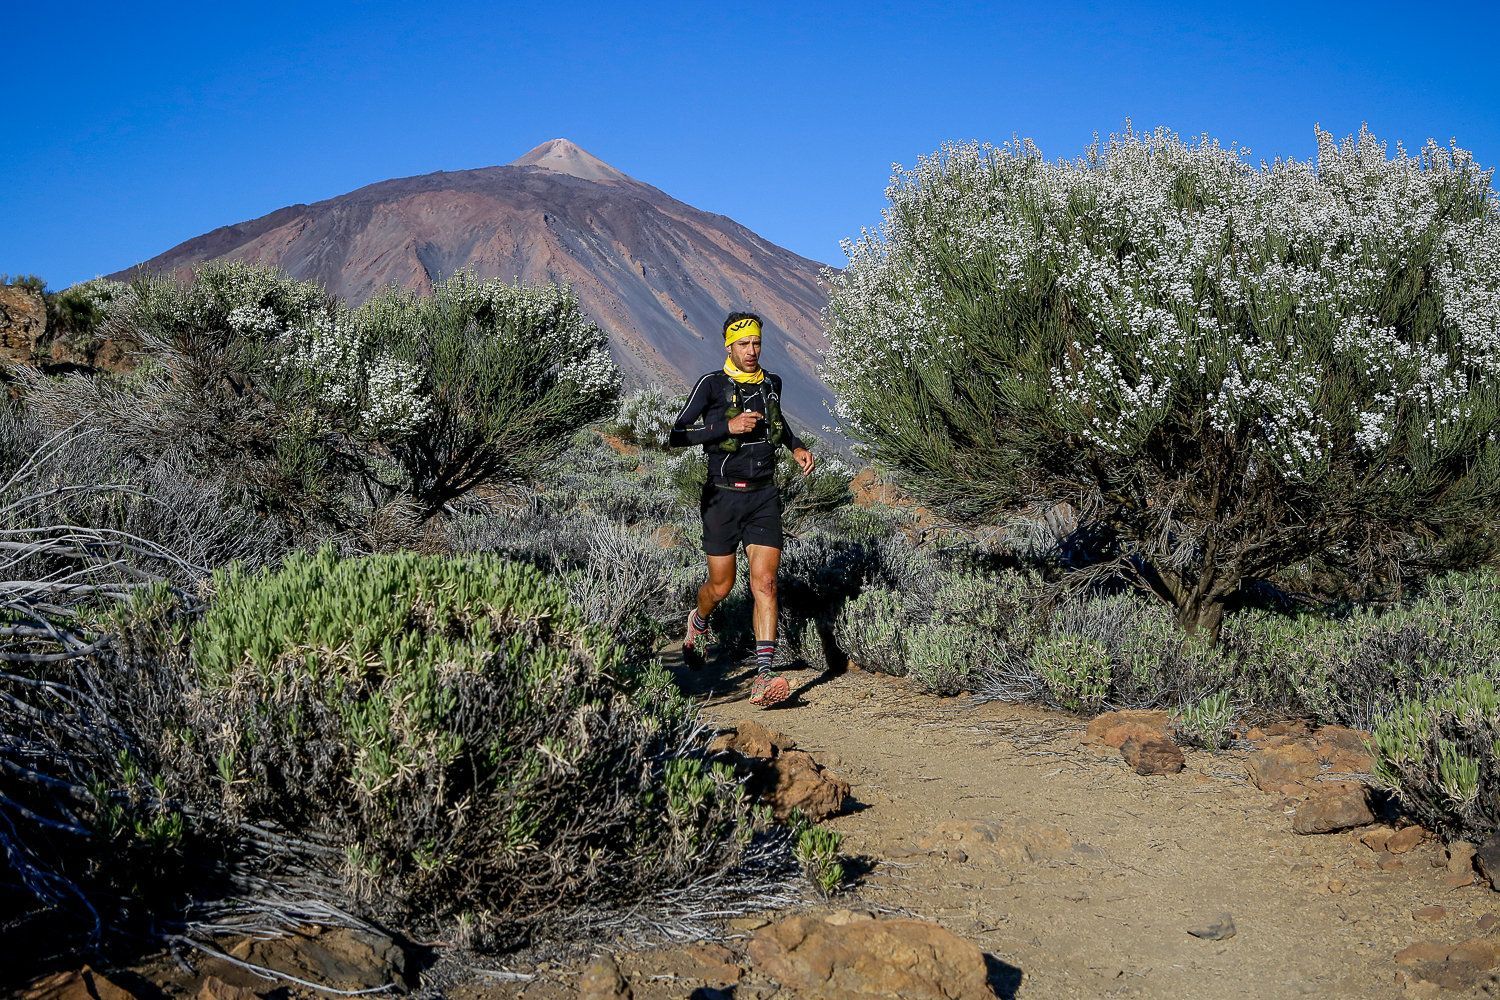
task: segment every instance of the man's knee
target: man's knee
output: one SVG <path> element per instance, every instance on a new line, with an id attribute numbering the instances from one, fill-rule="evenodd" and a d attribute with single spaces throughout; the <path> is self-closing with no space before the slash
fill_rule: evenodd
<path id="1" fill-rule="evenodd" d="M 704 585 L 711 599 L 716 603 L 723 601 L 731 593 L 735 581 L 733 571 L 728 574 L 710 574 Z"/>
<path id="2" fill-rule="evenodd" d="M 753 594 L 758 600 L 766 600 L 775 599 L 777 592 L 777 583 L 775 574 L 751 574 L 750 587 Z"/>

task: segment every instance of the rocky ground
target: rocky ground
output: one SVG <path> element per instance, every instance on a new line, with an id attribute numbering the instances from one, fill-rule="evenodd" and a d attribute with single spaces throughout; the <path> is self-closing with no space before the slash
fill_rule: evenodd
<path id="1" fill-rule="evenodd" d="M 1289 725 L 1250 731 L 1225 753 L 1182 751 L 1166 735 L 1161 716 L 1138 712 L 1085 721 L 1033 708 L 916 696 L 899 681 L 854 670 L 835 676 L 795 675 L 802 685 L 793 703 L 764 713 L 743 702 L 746 674 L 734 668 L 680 676 L 706 698 L 707 717 L 726 732 L 719 745 L 754 766 L 754 785 L 778 804 L 826 814 L 861 874 L 852 890 L 799 914 L 771 913 L 732 920 L 719 940 L 648 950 L 598 950 L 592 960 L 565 965 L 518 966 L 448 991 L 457 997 L 598 998 L 943 997 L 1279 997 L 1490 996 L 1500 987 L 1500 901 L 1464 844 L 1444 846 L 1420 828 L 1382 823 L 1358 778 L 1369 766 L 1357 732 Z M 268 985 L 220 967 L 210 993 L 200 979 L 157 980 L 158 994 L 237 1000 L 236 985 L 266 994 Z M 349 949 L 391 972 L 396 958 L 342 932 L 311 947 Z M 34 998 L 106 996 L 107 992 L 56 981 Z M 314 973 L 303 941 L 301 969 Z M 129 991 L 130 973 L 111 980 Z"/>

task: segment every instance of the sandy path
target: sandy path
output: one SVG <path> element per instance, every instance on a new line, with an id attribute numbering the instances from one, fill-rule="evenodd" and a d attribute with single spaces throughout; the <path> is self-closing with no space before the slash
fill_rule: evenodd
<path id="1" fill-rule="evenodd" d="M 1029 708 L 909 695 L 902 682 L 853 671 L 816 684 L 810 672 L 794 675 L 806 688 L 792 705 L 762 713 L 741 700 L 743 675 L 690 677 L 706 697 L 707 717 L 725 726 L 749 717 L 788 734 L 851 784 L 862 809 L 829 821 L 851 853 L 869 855 L 874 865 L 857 892 L 859 900 L 936 919 L 1019 970 L 1021 997 L 1377 997 L 1399 995 L 1393 953 L 1416 939 L 1459 940 L 1477 935 L 1475 919 L 1497 907 L 1488 888 L 1446 889 L 1435 845 L 1418 848 L 1394 871 L 1376 870 L 1373 855 L 1350 834 L 1294 836 L 1283 803 L 1247 783 L 1243 753 L 1189 753 L 1187 770 L 1176 776 L 1140 777 L 1116 753 L 1080 745 L 1082 723 L 1075 718 Z M 1077 846 L 1062 857 L 1031 862 L 1006 859 L 980 849 L 963 861 L 915 852 L 914 843 L 944 821 L 1042 822 L 1063 828 Z M 1238 934 L 1218 943 L 1191 937 L 1185 928 L 1207 922 L 1222 910 L 1232 914 Z M 1431 904 L 1447 907 L 1445 918 L 1415 925 L 1412 910 Z"/>

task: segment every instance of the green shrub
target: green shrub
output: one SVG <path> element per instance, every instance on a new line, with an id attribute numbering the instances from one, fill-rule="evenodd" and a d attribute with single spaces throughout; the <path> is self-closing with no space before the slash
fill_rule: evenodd
<path id="1" fill-rule="evenodd" d="M 1261 704 L 1284 706 L 1323 720 L 1368 728 L 1374 718 L 1405 700 L 1416 698 L 1471 672 L 1500 674 L 1500 573 L 1486 570 L 1435 578 L 1416 599 L 1390 607 L 1358 607 L 1346 613 L 1284 615 L 1252 610 L 1235 614 L 1226 623 L 1224 649 L 1246 665 L 1244 695 Z"/>
<path id="2" fill-rule="evenodd" d="M 356 341 L 347 311 L 315 284 L 295 281 L 280 272 L 236 262 L 216 262 L 199 266 L 190 284 L 159 277 L 141 278 L 113 297 L 97 336 L 131 344 L 141 366 L 127 378 L 75 375 L 54 379 L 23 373 L 27 408 L 58 426 L 77 424 L 97 431 L 113 450 L 152 464 L 170 455 L 183 459 L 184 468 L 206 482 L 221 478 L 237 491 L 245 507 L 286 520 L 298 533 L 325 534 L 352 521 L 349 483 L 367 460 L 360 439 L 411 419 L 421 406 L 410 391 L 413 373 L 395 364 L 373 344 Z"/>
<path id="3" fill-rule="evenodd" d="M 1180 740 L 1189 744 L 1211 750 L 1227 747 L 1236 718 L 1236 714 L 1231 704 L 1229 692 L 1223 691 L 1206 697 L 1181 708 L 1174 715 L 1174 728 Z"/>
<path id="4" fill-rule="evenodd" d="M 938 695 L 954 695 L 972 687 L 972 680 L 983 665 L 984 644 L 973 629 L 937 622 L 928 622 L 911 627 L 905 636 L 906 674 L 924 690 Z"/>
<path id="5" fill-rule="evenodd" d="M 1065 632 L 1058 632 L 1041 638 L 1031 649 L 1028 661 L 1033 672 L 1042 679 L 1054 700 L 1063 707 L 1074 711 L 1095 712 L 1103 706 L 1109 696 L 1112 672 L 1108 650 L 1097 641 Z"/>
<path id="6" fill-rule="evenodd" d="M 682 754 L 692 730 L 691 710 L 659 667 L 629 670 L 613 640 L 587 624 L 564 590 L 533 569 L 487 556 L 443 558 L 406 553 L 342 560 L 327 551 L 291 556 L 279 570 L 250 574 L 233 568 L 215 575 L 215 601 L 190 638 L 202 693 L 225 723 L 191 751 L 225 813 L 247 821 L 275 822 L 330 843 L 346 861 L 336 875 L 365 913 L 428 928 L 464 913 L 481 918 L 496 940 L 512 940 L 575 911 L 639 898 L 733 866 L 748 835 L 747 807 L 730 772 Z"/>
<path id="7" fill-rule="evenodd" d="M 97 336 L 130 343 L 140 366 L 126 378 L 74 376 L 56 380 L 23 373 L 27 405 L 62 427 L 79 421 L 108 435 L 113 446 L 151 462 L 174 450 L 190 456 L 201 477 L 226 477 L 243 493 L 248 507 L 287 518 L 301 538 L 313 540 L 356 531 L 392 502 L 413 509 L 416 524 L 480 486 L 535 479 L 577 429 L 609 411 L 618 381 L 601 332 L 584 318 L 573 295 L 563 289 L 514 287 L 461 274 L 437 285 L 428 298 L 391 290 L 353 312 L 313 283 L 294 281 L 281 272 L 237 262 L 212 262 L 196 269 L 191 284 L 160 277 L 143 278 L 124 289 L 78 286 L 78 310 L 110 296 Z"/>
<path id="8" fill-rule="evenodd" d="M 836 640 L 849 657 L 863 669 L 900 676 L 905 675 L 907 668 L 905 637 L 907 628 L 905 611 L 901 595 L 894 591 L 872 586 L 845 603 L 834 622 L 833 631 Z"/>
<path id="9" fill-rule="evenodd" d="M 0 273 L 0 286 L 11 286 L 18 287 L 41 294 L 47 291 L 47 281 L 36 274 L 19 274 L 13 275 Z"/>
<path id="10" fill-rule="evenodd" d="M 567 445 L 574 431 L 612 411 L 620 377 L 609 357 L 605 335 L 584 315 L 576 297 L 568 289 L 511 285 L 461 272 L 435 286 L 427 297 L 394 288 L 367 302 L 356 315 L 361 340 L 382 345 L 399 362 L 417 372 L 426 408 L 424 419 L 408 433 L 390 435 L 386 448 L 405 475 L 406 486 L 429 514 L 480 485 L 496 481 L 534 479 Z"/>
<path id="11" fill-rule="evenodd" d="M 1438 568 L 1475 564 L 1498 548 L 1494 514 L 1500 486 L 1500 344 L 1500 208 L 1486 172 L 1462 149 L 1388 150 L 1366 131 L 1340 144 L 1320 130 L 1316 163 L 1282 160 L 1260 167 L 1208 138 L 1192 145 L 1163 128 L 1097 142 L 1079 162 L 1048 161 L 1033 144 L 949 146 L 892 177 L 884 223 L 849 245 L 849 266 L 830 274 L 828 377 L 847 424 L 917 498 L 963 521 L 997 525 L 1021 505 L 1073 503 L 1104 556 L 1171 607 L 1178 624 L 1217 639 L 1224 612 L 1248 589 L 1266 580 L 1322 597 L 1386 595 Z"/>
<path id="12" fill-rule="evenodd" d="M 1500 694 L 1490 676 L 1474 675 L 1457 680 L 1437 695 L 1407 700 L 1381 716 L 1373 727 L 1374 776 L 1398 796 L 1401 802 L 1426 825 L 1441 832 L 1448 839 L 1463 837 L 1481 842 L 1500 830 Z"/>
<path id="13" fill-rule="evenodd" d="M 842 838 L 837 832 L 815 825 L 807 825 L 796 833 L 794 855 L 807 877 L 825 898 L 839 890 L 845 880 L 845 869 L 838 856 Z"/>
<path id="14" fill-rule="evenodd" d="M 89 353 L 98 341 L 98 334 L 115 301 L 124 297 L 128 289 L 126 284 L 100 278 L 76 284 L 50 297 L 48 301 L 49 338 L 63 340 L 76 350 Z"/>

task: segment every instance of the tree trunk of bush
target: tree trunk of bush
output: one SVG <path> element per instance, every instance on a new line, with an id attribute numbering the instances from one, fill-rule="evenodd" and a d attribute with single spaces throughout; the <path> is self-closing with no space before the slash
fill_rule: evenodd
<path id="1" fill-rule="evenodd" d="M 1204 639 L 1211 645 L 1217 645 L 1220 637 L 1225 607 L 1223 600 L 1211 597 L 1205 599 L 1192 601 L 1177 606 L 1175 617 L 1179 625 L 1189 633 Z"/>

